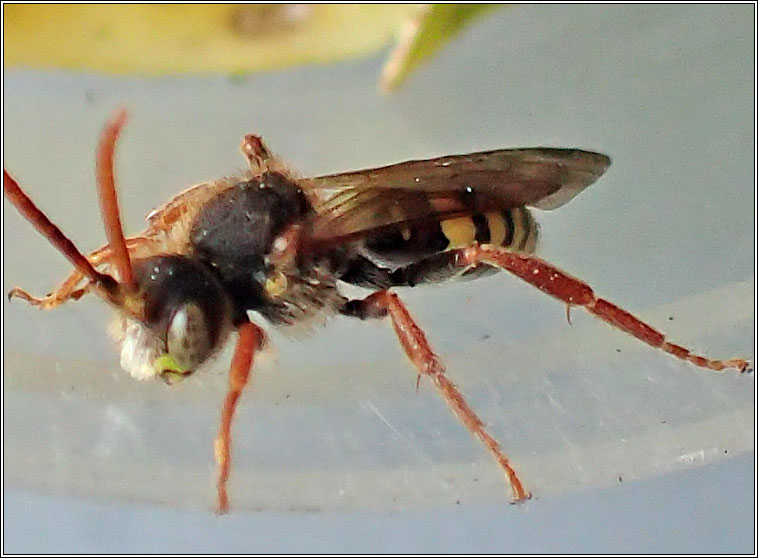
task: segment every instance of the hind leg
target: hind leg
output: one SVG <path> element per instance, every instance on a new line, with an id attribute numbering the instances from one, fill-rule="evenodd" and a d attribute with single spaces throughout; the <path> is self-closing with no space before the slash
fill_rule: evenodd
<path id="1" fill-rule="evenodd" d="M 473 245 L 469 247 L 449 252 L 457 267 L 466 268 L 480 265 L 484 263 L 498 267 L 513 274 L 544 292 L 564 302 L 568 308 L 572 306 L 580 306 L 612 326 L 629 334 L 651 346 L 662 350 L 678 358 L 692 363 L 697 366 L 716 371 L 733 368 L 743 372 L 749 369 L 748 361 L 741 359 L 718 360 L 694 354 L 688 349 L 668 341 L 662 333 L 616 305 L 602 298 L 597 297 L 589 285 L 533 255 L 517 254 L 493 245 Z"/>

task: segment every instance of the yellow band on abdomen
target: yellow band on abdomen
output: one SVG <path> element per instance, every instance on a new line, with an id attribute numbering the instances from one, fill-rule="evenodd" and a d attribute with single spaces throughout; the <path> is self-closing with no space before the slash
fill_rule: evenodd
<path id="1" fill-rule="evenodd" d="M 451 249 L 466 247 L 474 243 L 476 238 L 476 227 L 472 219 L 467 217 L 444 220 L 440 224 L 443 233 L 450 243 L 448 248 Z"/>
<path id="2" fill-rule="evenodd" d="M 501 213 L 499 212 L 491 212 L 485 214 L 487 221 L 489 232 L 489 239 L 488 244 L 498 245 L 502 245 L 507 235 L 507 226 Z"/>

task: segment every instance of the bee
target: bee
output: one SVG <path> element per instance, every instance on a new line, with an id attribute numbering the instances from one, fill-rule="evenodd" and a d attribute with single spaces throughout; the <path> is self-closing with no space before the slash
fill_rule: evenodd
<path id="1" fill-rule="evenodd" d="M 227 487 L 231 464 L 231 427 L 238 401 L 250 376 L 254 355 L 268 343 L 263 329 L 248 316 L 254 310 L 272 327 L 286 330 L 338 315 L 364 320 L 389 319 L 417 375 L 416 383 L 427 377 L 460 421 L 483 444 L 505 474 L 515 503 L 531 497 L 504 451 L 446 374 L 444 365 L 400 298 L 392 289 L 476 278 L 504 270 L 563 303 L 569 320 L 571 307 L 580 307 L 618 329 L 677 358 L 714 371 L 750 369 L 744 359 L 717 360 L 695 354 L 620 307 L 596 295 L 589 285 L 534 255 L 540 233 L 529 208 L 551 210 L 564 205 L 603 175 L 612 161 L 604 154 L 576 149 L 542 148 L 507 149 L 410 161 L 384 167 L 311 178 L 296 178 L 256 135 L 244 136 L 241 149 L 249 167 L 245 173 L 193 186 L 147 216 L 147 230 L 128 239 L 123 235 L 116 193 L 113 162 L 116 144 L 127 117 L 121 110 L 106 123 L 96 153 L 97 188 L 108 244 L 86 256 L 38 209 L 5 169 L 4 194 L 20 213 L 74 265 L 74 272 L 52 293 L 39 299 L 16 287 L 8 295 L 48 310 L 92 292 L 115 309 L 114 329 L 122 367 L 137 380 L 160 379 L 174 385 L 203 367 L 236 331 L 237 338 L 214 452 L 217 465 L 217 511 L 229 511 Z M 348 299 L 339 285 L 350 284 L 374 290 L 363 299 Z"/>

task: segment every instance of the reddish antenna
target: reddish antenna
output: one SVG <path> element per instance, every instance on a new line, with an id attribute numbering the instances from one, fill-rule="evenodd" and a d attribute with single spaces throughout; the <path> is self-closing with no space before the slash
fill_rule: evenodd
<path id="1" fill-rule="evenodd" d="M 114 156 L 116 143 L 127 117 L 127 110 L 121 109 L 114 114 L 106 124 L 99 141 L 96 157 L 96 173 L 98 194 L 106 235 L 114 257 L 113 261 L 121 281 L 129 290 L 133 285 L 133 276 L 131 263 L 121 223 L 114 177 Z"/>
<path id="2" fill-rule="evenodd" d="M 4 168 L 3 179 L 4 193 L 9 200 L 24 217 L 73 264 L 75 268 L 95 283 L 106 284 L 115 282 L 113 278 L 97 271 L 87 259 L 76 247 L 70 239 L 64 235 L 61 231 L 30 199 L 21 189 L 15 179 L 14 180 Z"/>
<path id="3" fill-rule="evenodd" d="M 96 174 L 98 195 L 108 243 L 113 255 L 112 262 L 121 280 L 120 284 L 113 276 L 97 271 L 91 263 L 61 231 L 30 199 L 22 190 L 15 179 L 5 169 L 3 179 L 4 193 L 9 200 L 24 217 L 84 275 L 94 284 L 98 286 L 100 294 L 121 308 L 125 302 L 124 295 L 132 291 L 134 281 L 132 267 L 121 223 L 114 179 L 114 155 L 116 143 L 127 117 L 126 110 L 119 110 L 107 122 L 99 141 L 96 156 Z M 15 290 L 10 293 L 29 299 L 23 292 Z"/>

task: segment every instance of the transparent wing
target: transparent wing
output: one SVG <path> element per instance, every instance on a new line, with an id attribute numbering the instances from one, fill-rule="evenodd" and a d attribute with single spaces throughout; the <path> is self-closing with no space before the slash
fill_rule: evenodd
<path id="1" fill-rule="evenodd" d="M 378 234 L 386 229 L 429 220 L 523 206 L 552 209 L 563 205 L 600 177 L 610 165 L 610 159 L 603 154 L 573 149 L 531 148 L 492 151 L 406 162 L 383 167 L 306 179 L 300 181 L 317 211 L 309 230 L 312 245 L 326 245 Z"/>

